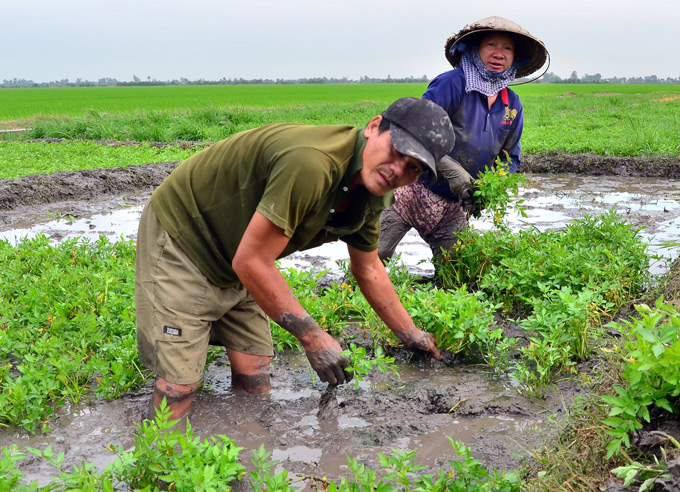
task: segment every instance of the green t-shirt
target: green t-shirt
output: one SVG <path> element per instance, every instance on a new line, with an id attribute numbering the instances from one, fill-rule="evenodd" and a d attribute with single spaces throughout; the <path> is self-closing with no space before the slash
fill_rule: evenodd
<path id="1" fill-rule="evenodd" d="M 238 247 L 243 234 L 256 210 L 284 231 L 290 241 L 280 257 L 339 239 L 363 251 L 372 251 L 378 248 L 380 213 L 394 201 L 392 192 L 377 198 L 363 188 L 353 201 L 349 211 L 341 215 L 334 213 L 347 194 L 351 177 L 363 167 L 362 154 L 366 141 L 360 128 L 346 125 L 320 126 L 289 124 L 273 124 L 240 133 L 213 145 L 189 158 L 176 168 L 152 194 L 151 204 L 162 225 L 209 280 L 222 288 L 236 285 L 239 281 L 231 266 L 231 261 Z"/>

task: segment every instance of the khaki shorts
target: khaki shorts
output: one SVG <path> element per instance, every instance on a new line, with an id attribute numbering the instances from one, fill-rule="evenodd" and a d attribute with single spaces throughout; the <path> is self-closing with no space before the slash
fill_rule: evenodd
<path id="1" fill-rule="evenodd" d="M 138 348 L 142 363 L 161 377 L 175 384 L 190 384 L 200 381 L 207 358 L 207 349 L 210 344 L 224 346 L 235 351 L 255 355 L 274 356 L 269 322 L 265 314 L 242 285 L 224 289 L 214 285 L 206 278 L 162 227 L 148 201 L 142 213 L 138 231 L 135 288 Z"/>

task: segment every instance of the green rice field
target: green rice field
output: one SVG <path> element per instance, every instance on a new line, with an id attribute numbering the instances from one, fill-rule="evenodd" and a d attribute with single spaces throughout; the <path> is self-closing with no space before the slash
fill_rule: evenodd
<path id="1" fill-rule="evenodd" d="M 84 116 L 90 111 L 118 113 L 128 113 L 147 110 L 159 111 L 200 109 L 208 106 L 255 107 L 262 108 L 367 102 L 388 103 L 400 97 L 409 96 L 421 96 L 428 84 L 354 84 L 286 85 L 174 86 L 7 89 L 0 90 L 0 121 L 21 119 L 42 116 Z M 680 98 L 680 85 L 632 84 L 525 84 L 510 87 L 520 95 L 525 105 L 530 109 L 534 102 L 555 98 L 606 97 L 640 98 L 640 101 L 654 102 L 667 98 Z"/>
<path id="2" fill-rule="evenodd" d="M 210 143 L 227 137 L 234 133 L 268 123 L 295 122 L 314 124 L 351 124 L 361 126 L 399 97 L 423 95 L 427 84 L 364 84 L 124 87 L 0 89 L 0 130 L 27 128 L 27 132 L 1 132 L 0 139 L 51 138 L 90 140 L 131 140 L 141 142 L 196 141 Z M 554 151 L 619 156 L 663 155 L 680 156 L 680 85 L 656 84 L 525 84 L 513 87 L 520 95 L 524 109 L 525 125 L 521 150 L 527 155 Z"/>
<path id="3" fill-rule="evenodd" d="M 426 88 L 426 84 L 325 84 L 321 85 L 257 85 L 203 86 L 108 87 L 15 89 L 0 90 L 0 121 L 45 116 L 84 116 L 90 111 L 118 113 L 131 113 L 139 111 L 187 111 L 212 107 L 248 107 L 267 108 L 293 106 L 306 106 L 332 103 L 341 104 L 368 101 L 386 104 L 402 96 L 420 96 Z"/>

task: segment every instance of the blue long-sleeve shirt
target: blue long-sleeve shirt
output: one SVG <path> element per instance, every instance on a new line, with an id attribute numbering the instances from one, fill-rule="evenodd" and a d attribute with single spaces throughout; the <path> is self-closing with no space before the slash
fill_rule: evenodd
<path id="1" fill-rule="evenodd" d="M 503 150 L 507 152 L 510 160 L 509 171 L 515 173 L 520 164 L 520 143 L 523 127 L 523 108 L 518 95 L 513 90 L 507 89 L 508 105 L 506 109 L 500 92 L 490 111 L 488 107 L 488 97 L 476 91 L 465 92 L 465 76 L 463 70 L 459 68 L 442 73 L 432 80 L 422 98 L 431 100 L 447 111 L 452 122 L 456 139 L 455 144 L 450 156 L 463 165 L 474 178 L 488 166 L 492 167 L 500 155 L 502 161 L 508 160 Z M 442 176 L 433 184 L 423 172 L 420 179 L 437 194 L 452 199 L 458 199 L 451 193 L 446 179 Z"/>

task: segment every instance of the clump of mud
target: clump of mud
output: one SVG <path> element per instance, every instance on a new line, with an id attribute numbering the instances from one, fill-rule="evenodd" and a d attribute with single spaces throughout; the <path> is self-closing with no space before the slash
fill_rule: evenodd
<path id="1" fill-rule="evenodd" d="M 654 156 L 621 157 L 609 156 L 600 156 L 592 153 L 582 154 L 569 154 L 556 152 L 536 155 L 524 155 L 519 172 L 530 173 L 599 175 L 634 177 L 663 177 L 673 179 L 680 179 L 680 159 L 676 157 Z"/>
<path id="2" fill-rule="evenodd" d="M 14 210 L 20 207 L 28 207 L 57 202 L 101 199 L 107 196 L 117 196 L 153 190 L 166 178 L 179 162 L 161 162 L 143 165 L 78 171 L 62 171 L 47 175 L 34 175 L 13 179 L 0 179 L 0 210 Z"/>

